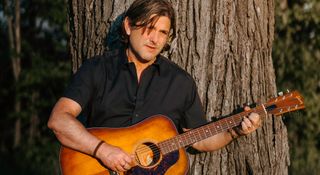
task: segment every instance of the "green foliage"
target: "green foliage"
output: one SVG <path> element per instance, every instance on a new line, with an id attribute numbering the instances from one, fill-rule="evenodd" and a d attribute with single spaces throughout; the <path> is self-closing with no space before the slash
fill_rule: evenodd
<path id="1" fill-rule="evenodd" d="M 21 3 L 21 73 L 18 81 L 14 82 L 11 64 L 11 53 L 9 51 L 7 24 L 4 17 L 0 17 L 0 34 L 2 42 L 0 44 L 0 104 L 1 108 L 0 129 L 0 164 L 1 162 L 0 171 L 4 174 L 59 174 L 58 153 L 58 143 L 51 131 L 47 127 L 47 122 L 53 105 L 62 94 L 71 73 L 70 61 L 67 56 L 66 3 L 64 0 L 58 0 L 54 1 L 46 0 L 37 0 L 27 1 L 23 0 Z M 15 123 L 19 118 L 21 121 L 21 141 L 19 147 L 13 148 L 14 136 L 14 129 Z M 15 105 L 16 101 L 20 101 L 21 108 L 20 112 L 15 112 Z"/>
<path id="2" fill-rule="evenodd" d="M 58 155 L 59 147 L 58 143 L 48 139 L 49 138 L 45 137 L 41 139 L 37 139 L 37 142 L 30 144 L 26 144 L 17 149 L 12 150 L 12 153 L 0 153 L 1 157 L 0 162 L 2 164 L 1 169 L 2 174 L 13 174 L 36 175 L 36 174 L 43 175 L 54 175 L 59 174 Z"/>
<path id="3" fill-rule="evenodd" d="M 320 129 L 319 125 L 320 117 L 320 106 L 317 104 L 320 100 L 320 71 L 318 70 L 320 65 L 320 17 L 319 13 L 320 9 L 320 2 L 316 0 L 301 0 L 299 1 L 288 1 L 287 4 L 282 1 L 276 5 L 276 29 L 275 40 L 273 50 L 273 56 L 277 79 L 277 84 L 280 89 L 296 89 L 300 91 L 305 98 L 306 110 L 297 116 L 289 117 L 285 119 L 288 129 L 289 142 L 291 157 L 291 165 L 289 171 L 290 174 L 317 174 L 320 170 Z"/>

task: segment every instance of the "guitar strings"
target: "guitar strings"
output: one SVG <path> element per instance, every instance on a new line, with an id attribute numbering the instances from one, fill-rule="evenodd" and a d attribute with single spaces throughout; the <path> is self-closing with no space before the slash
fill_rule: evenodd
<path id="1" fill-rule="evenodd" d="M 152 146 L 148 146 L 141 148 L 140 148 L 136 150 L 136 154 L 140 155 L 141 156 L 147 155 L 151 153 L 155 154 L 153 155 L 161 154 L 161 147 L 159 150 L 159 147 L 154 145 L 150 145 Z M 168 150 L 167 153 L 163 154 L 165 155 L 173 151 L 180 149 L 182 147 L 180 147 L 175 144 L 176 145 L 163 145 L 162 147 L 167 150 Z M 225 130 L 230 129 L 230 127 L 220 127 L 222 128 L 220 132 L 227 131 Z M 162 143 L 164 142 L 159 142 Z M 173 140 L 172 142 L 174 142 Z"/>
<path id="2" fill-rule="evenodd" d="M 148 146 L 140 148 L 136 150 L 136 153 L 145 155 L 146 154 L 150 154 L 148 153 L 153 152 L 156 154 L 160 154 L 161 148 L 159 150 L 158 146 L 154 145 L 150 145 L 152 146 Z M 264 111 L 264 109 L 262 110 L 257 109 L 258 107 L 248 111 L 246 111 L 235 115 L 229 118 L 230 117 L 220 120 L 222 121 L 217 121 L 220 123 L 226 122 L 228 126 L 228 122 L 225 121 L 232 118 L 240 119 L 251 112 L 255 112 L 259 113 L 263 111 Z M 168 154 L 169 153 L 178 149 L 177 144 L 172 145 L 172 143 L 170 146 L 170 142 L 176 142 L 176 137 L 164 141 L 159 143 L 159 146 L 161 143 L 165 145 L 162 146 L 162 148 L 168 150 Z M 231 127 L 224 125 L 222 125 L 221 130 L 220 128 L 218 132 L 216 129 L 218 128 L 215 128 L 216 132 L 219 133 L 231 128 Z M 188 133 L 190 137 L 190 132 L 186 132 L 186 133 L 181 134 L 185 136 L 186 136 Z M 213 125 L 208 124 L 207 126 L 212 128 L 209 129 L 213 129 Z M 194 129 L 197 130 L 199 134 L 199 131 L 196 129 L 200 129 L 198 128 Z M 171 146 L 174 149 L 170 149 Z M 193 133 L 195 133 L 197 132 L 193 131 Z M 193 134 L 194 136 L 195 137 L 196 137 L 195 134 Z M 167 145 L 164 143 L 168 143 Z M 192 142 L 191 140 L 190 142 Z M 258 110 L 255 110 L 256 109 Z"/>
<path id="3" fill-rule="evenodd" d="M 177 150 L 181 148 L 179 144 L 179 142 L 176 141 L 177 136 L 172 138 L 158 143 L 159 146 L 155 145 L 146 146 L 138 149 L 136 151 L 137 154 L 141 155 L 145 155 L 150 153 L 151 152 L 155 154 L 160 154 L 162 148 L 165 150 L 167 150 L 165 154 L 167 154 L 173 151 Z M 227 119 L 235 118 L 239 117 L 241 118 L 248 114 L 252 112 L 256 112 L 260 114 L 261 114 L 261 112 L 265 113 L 265 108 L 261 109 L 257 109 L 262 106 L 258 106 L 258 107 L 251 109 L 253 110 L 243 112 L 227 118 L 223 119 L 220 121 L 218 121 L 219 123 L 226 122 Z M 215 127 L 215 129 L 217 133 L 216 134 L 227 130 L 228 129 L 232 128 L 231 127 L 224 125 L 222 125 L 221 130 L 217 131 Z M 188 133 L 190 137 L 190 132 L 186 132 L 180 135 L 182 137 L 187 135 Z M 297 106 L 295 105 L 291 105 L 286 108 L 291 108 Z M 286 107 L 281 107 L 277 109 L 280 110 L 286 109 L 284 108 Z M 211 130 L 213 125 L 208 124 L 208 128 L 209 126 Z M 178 143 L 178 144 L 173 144 L 175 145 L 170 144 L 170 142 L 174 142 Z M 194 137 L 196 137 L 194 133 L 196 133 L 194 130 L 193 133 Z M 199 132 L 197 129 L 200 129 L 198 128 L 194 129 Z M 264 104 L 267 105 L 268 103 Z M 269 104 L 271 103 L 272 105 L 271 101 Z M 162 146 L 160 145 L 161 143 L 162 145 Z"/>
<path id="4" fill-rule="evenodd" d="M 148 147 L 148 146 L 137 149 L 136 153 L 137 152 L 139 154 L 149 154 L 150 152 L 154 152 L 155 154 L 159 154 L 162 147 L 164 150 L 168 150 L 166 152 L 170 153 L 171 152 L 179 149 L 179 146 L 181 149 L 179 142 L 177 142 L 176 137 L 175 137 L 159 143 L 160 150 L 155 144 Z M 193 131 L 193 133 L 186 133 L 182 134 L 181 137 L 185 137 L 185 140 L 186 139 L 190 139 L 185 136 L 189 136 L 189 138 L 191 134 L 195 137 L 196 133 L 201 137 L 199 130 L 195 130 L 197 131 Z M 219 133 L 225 131 L 231 127 L 226 125 L 227 124 L 226 121 L 224 126 L 223 124 L 217 132 L 217 129 L 218 128 L 214 128 L 216 131 L 216 133 Z M 173 143 L 179 143 L 174 145 L 170 144 L 170 142 Z M 207 126 L 212 128 L 210 129 L 213 129 L 213 127 L 214 126 Z M 194 141 L 189 140 L 189 142 L 191 142 L 192 143 Z M 222 123 L 224 122 L 220 122 L 218 123 Z M 215 134 L 211 134 L 211 136 L 213 135 Z M 163 145 L 160 145 L 161 144 Z"/>

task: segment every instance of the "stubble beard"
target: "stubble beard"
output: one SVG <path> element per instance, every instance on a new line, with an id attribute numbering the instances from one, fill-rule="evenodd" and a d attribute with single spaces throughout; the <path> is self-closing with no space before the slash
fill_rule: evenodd
<path id="1" fill-rule="evenodd" d="M 129 46 L 130 51 L 131 49 L 132 54 L 134 54 L 135 58 L 139 60 L 138 61 L 143 63 L 147 63 L 151 61 L 154 61 L 159 54 L 160 54 L 159 47 L 160 46 L 156 46 L 148 41 L 146 41 L 143 45 L 144 48 L 141 50 L 146 49 L 145 51 L 142 51 L 142 53 L 140 53 L 130 45 Z M 146 47 L 151 46 L 155 48 L 155 54 L 150 53 L 152 52 L 147 51 L 148 48 Z"/>

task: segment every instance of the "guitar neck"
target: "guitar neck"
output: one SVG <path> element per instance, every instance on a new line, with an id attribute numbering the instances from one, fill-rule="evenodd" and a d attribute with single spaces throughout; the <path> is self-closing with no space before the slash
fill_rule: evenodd
<path id="1" fill-rule="evenodd" d="M 257 113 L 262 117 L 268 114 L 272 114 L 276 116 L 289 112 L 299 110 L 305 108 L 303 98 L 298 91 L 293 91 L 293 92 L 271 99 L 267 102 L 248 111 L 245 111 L 222 119 L 216 122 L 210 123 L 195 129 L 191 130 L 167 140 L 163 141 L 158 144 L 160 149 L 163 154 L 166 154 L 179 149 L 180 148 L 187 146 L 210 137 L 239 125 L 242 121 L 244 117 L 249 115 L 251 112 Z"/>
<path id="2" fill-rule="evenodd" d="M 227 130 L 239 125 L 242 122 L 243 118 L 253 112 L 257 113 L 261 116 L 268 114 L 263 104 L 259 106 L 254 108 L 249 111 L 245 111 L 222 119 L 216 122 L 210 123 L 195 129 L 190 130 L 182 134 L 176 136 L 172 138 L 159 143 L 159 146 L 163 154 L 166 154 L 179 149 L 180 148 L 187 146 L 215 135 L 221 132 L 227 131 Z"/>

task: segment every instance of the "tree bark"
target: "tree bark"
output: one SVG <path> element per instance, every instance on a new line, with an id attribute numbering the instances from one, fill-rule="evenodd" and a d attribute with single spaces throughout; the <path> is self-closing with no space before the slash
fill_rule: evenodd
<path id="1" fill-rule="evenodd" d="M 118 15 L 125 10 L 125 7 L 131 5 L 127 2 L 111 0 L 106 1 L 102 0 L 88 0 L 84 1 L 68 0 L 69 4 L 68 8 L 69 14 L 69 18 L 68 22 L 69 28 L 69 45 L 70 53 L 72 60 L 72 67 L 74 73 L 81 65 L 83 60 L 90 58 L 96 55 L 101 55 L 105 49 L 105 44 L 104 46 L 105 39 L 111 25 L 111 22 L 115 20 Z"/>
<path id="2" fill-rule="evenodd" d="M 254 1 L 250 0 L 244 1 L 218 0 L 216 1 L 190 1 L 186 3 L 176 0 L 175 7 L 177 11 L 178 24 L 177 37 L 170 58 L 191 73 L 196 81 L 201 98 L 209 120 L 211 116 L 219 117 L 229 114 L 239 105 L 246 103 L 263 102 L 276 94 L 275 77 L 271 55 L 274 32 L 274 4 L 273 0 L 261 1 Z M 263 123 L 263 127 L 253 134 L 238 139 L 226 147 L 216 152 L 190 156 L 191 174 L 287 174 L 287 170 L 290 163 L 286 128 L 281 119 L 268 116 Z"/>
<path id="3" fill-rule="evenodd" d="M 274 0 L 248 0 L 242 1 L 220 0 L 195 0 L 187 1 L 171 0 L 176 11 L 177 23 L 177 37 L 173 40 L 170 51 L 163 53 L 190 73 L 194 78 L 198 86 L 199 93 L 209 121 L 212 115 L 217 118 L 229 114 L 240 105 L 244 103 L 263 102 L 276 94 L 275 75 L 271 56 L 272 44 L 274 37 Z M 281 119 L 268 116 L 263 122 L 263 127 L 250 135 L 237 139 L 224 148 L 214 152 L 190 155 L 190 174 L 287 174 L 288 165 L 290 164 L 286 128 Z M 105 2 L 100 0 L 94 1 L 84 1 L 69 0 L 69 9 L 70 49 L 73 65 L 73 71 L 75 72 L 83 60 L 102 53 L 108 47 L 103 45 L 105 40 L 110 39 L 111 36 L 107 34 L 120 14 L 127 9 L 133 0 L 124 1 L 116 0 Z"/>
<path id="4" fill-rule="evenodd" d="M 15 92 L 16 96 L 15 101 L 15 114 L 19 114 L 21 110 L 21 103 L 19 97 L 17 97 L 18 92 L 17 85 L 18 84 L 21 70 L 21 60 L 20 56 L 21 52 L 21 37 L 20 32 L 21 34 L 20 25 L 20 0 L 15 0 L 13 5 L 14 9 L 13 11 L 10 7 L 12 3 L 5 0 L 4 1 L 4 13 L 7 20 L 9 41 L 10 54 L 10 58 L 11 60 L 13 73 L 16 86 Z M 20 145 L 21 139 L 21 121 L 20 117 L 17 117 L 15 124 L 14 144 L 13 142 L 14 147 L 18 147 Z M 13 15 L 11 11 L 15 12 L 14 13 Z"/>

